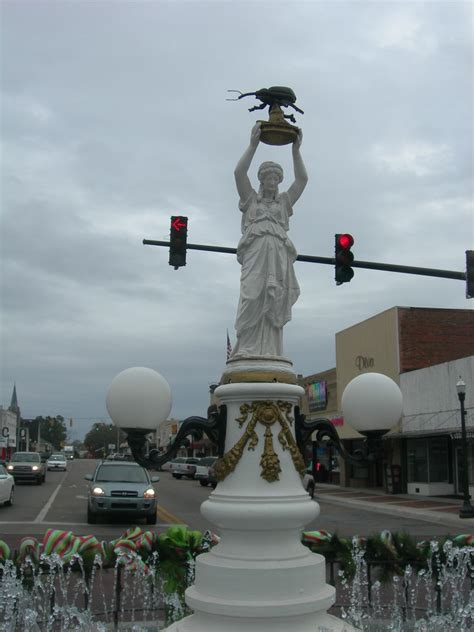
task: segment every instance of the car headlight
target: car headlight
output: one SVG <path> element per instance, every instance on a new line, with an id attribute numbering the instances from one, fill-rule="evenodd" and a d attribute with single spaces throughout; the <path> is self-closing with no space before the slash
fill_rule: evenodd
<path id="1" fill-rule="evenodd" d="M 31 467 L 33 468 L 32 469 L 33 471 L 37 471 L 39 468 L 39 467 L 35 465 Z"/>
<path id="2" fill-rule="evenodd" d="M 91 492 L 93 496 L 101 496 L 105 495 L 105 493 L 103 489 L 99 487 L 94 487 Z"/>
<path id="3" fill-rule="evenodd" d="M 14 466 L 12 465 L 8 465 L 7 468 L 7 470 L 11 471 L 14 470 Z"/>
<path id="4" fill-rule="evenodd" d="M 155 496 L 155 490 L 152 488 L 148 488 L 144 493 L 144 498 L 154 498 Z"/>

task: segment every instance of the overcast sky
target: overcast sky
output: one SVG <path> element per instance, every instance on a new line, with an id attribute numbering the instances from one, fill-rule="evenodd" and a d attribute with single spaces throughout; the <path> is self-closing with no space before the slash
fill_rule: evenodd
<path id="1" fill-rule="evenodd" d="M 233 343 L 240 269 L 234 255 L 188 252 L 187 266 L 175 272 L 168 264 L 168 249 L 142 245 L 142 239 L 168 240 L 170 215 L 189 216 L 188 242 L 236 247 L 240 234 L 240 216 L 232 169 L 248 144 L 251 126 L 268 113 L 247 111 L 258 102 L 251 98 L 229 103 L 227 89 L 250 91 L 279 84 L 293 88 L 304 115 L 295 114 L 304 134 L 302 153 L 309 176 L 309 184 L 296 206 L 289 233 L 299 253 L 332 257 L 335 232 L 351 232 L 355 239 L 354 254 L 358 259 L 464 271 L 466 249 L 473 249 L 473 29 L 472 2 L 281 2 L 41 1 L 2 1 L 2 81 L 1 404 L 8 407 L 15 382 L 23 418 L 58 414 L 74 419 L 74 438 L 82 437 L 95 420 L 109 420 L 104 403 L 110 382 L 121 370 L 138 365 L 161 371 L 172 387 L 174 418 L 205 414 L 209 401 L 209 385 L 218 381 L 225 365 L 227 328 Z M 395 305 L 471 309 L 463 282 L 358 269 L 352 282 L 336 288 L 333 266 L 295 263 L 302 294 L 284 331 L 284 349 L 298 373 L 309 374 L 335 367 L 335 333 Z M 253 184 L 261 160 L 277 160 L 285 169 L 283 188 L 291 183 L 291 148 L 260 145 L 250 173 Z"/>

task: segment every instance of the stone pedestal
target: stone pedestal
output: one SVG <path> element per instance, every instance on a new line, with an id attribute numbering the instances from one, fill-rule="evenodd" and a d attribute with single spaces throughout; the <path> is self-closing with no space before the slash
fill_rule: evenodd
<path id="1" fill-rule="evenodd" d="M 222 541 L 210 551 L 197 557 L 195 584 L 186 590 L 186 602 L 195 613 L 167 628 L 168 632 L 305 632 L 352 630 L 341 620 L 326 613 L 335 600 L 335 589 L 325 582 L 325 560 L 301 544 L 302 529 L 319 514 L 319 506 L 303 489 L 301 479 L 302 460 L 294 442 L 294 410 L 304 390 L 294 383 L 233 381 L 229 363 L 222 384 L 215 390 L 220 403 L 227 405 L 227 430 L 225 455 L 217 472 L 225 477 L 201 507 L 202 514 L 217 527 Z M 240 365 L 234 367 L 236 380 L 238 372 L 248 374 Z"/>

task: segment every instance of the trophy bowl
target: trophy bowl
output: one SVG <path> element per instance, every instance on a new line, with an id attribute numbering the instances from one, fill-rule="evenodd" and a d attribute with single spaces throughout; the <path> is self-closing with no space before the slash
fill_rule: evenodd
<path id="1" fill-rule="evenodd" d="M 276 123 L 268 121 L 259 121 L 261 125 L 260 141 L 269 145 L 280 146 L 293 143 L 298 138 L 299 128 L 291 125 L 285 122 L 283 123 Z"/>

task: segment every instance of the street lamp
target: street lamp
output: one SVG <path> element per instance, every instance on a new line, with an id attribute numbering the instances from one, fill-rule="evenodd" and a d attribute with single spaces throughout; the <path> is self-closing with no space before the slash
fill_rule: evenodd
<path id="1" fill-rule="evenodd" d="M 173 444 L 162 455 L 155 449 L 146 454 L 147 435 L 156 430 L 161 422 L 167 419 L 171 409 L 172 399 L 170 386 L 163 376 L 150 368 L 140 367 L 132 367 L 121 372 L 113 380 L 107 393 L 106 406 L 110 416 L 117 427 L 126 433 L 129 446 L 135 461 L 145 467 L 154 467 L 158 469 L 165 463 L 175 457 L 179 449 L 188 443 L 186 437 L 190 436 L 199 441 L 204 433 L 218 448 L 218 453 L 221 457 L 224 449 L 226 416 L 225 406 L 209 408 L 208 419 L 196 416 L 189 417 L 182 422 Z"/>
<path id="2" fill-rule="evenodd" d="M 457 392 L 461 410 L 461 428 L 462 450 L 462 477 L 463 499 L 463 503 L 459 511 L 459 518 L 474 518 L 474 509 L 470 502 L 469 486 L 468 465 L 467 438 L 465 420 L 465 409 L 464 405 L 466 392 L 466 383 L 460 378 L 456 385 Z"/>
<path id="3" fill-rule="evenodd" d="M 403 407 L 403 400 L 401 392 L 397 384 L 391 379 L 383 374 L 370 372 L 362 374 L 353 379 L 346 387 L 341 397 L 341 406 L 345 421 L 368 439 L 366 448 L 355 450 L 352 454 L 347 452 L 334 426 L 329 419 L 321 418 L 306 420 L 304 416 L 297 411 L 295 422 L 295 437 L 300 451 L 304 456 L 304 448 L 315 432 L 317 442 L 327 438 L 345 460 L 360 465 L 374 462 L 378 456 L 378 450 L 372 450 L 374 439 L 387 432 L 401 418 Z"/>

